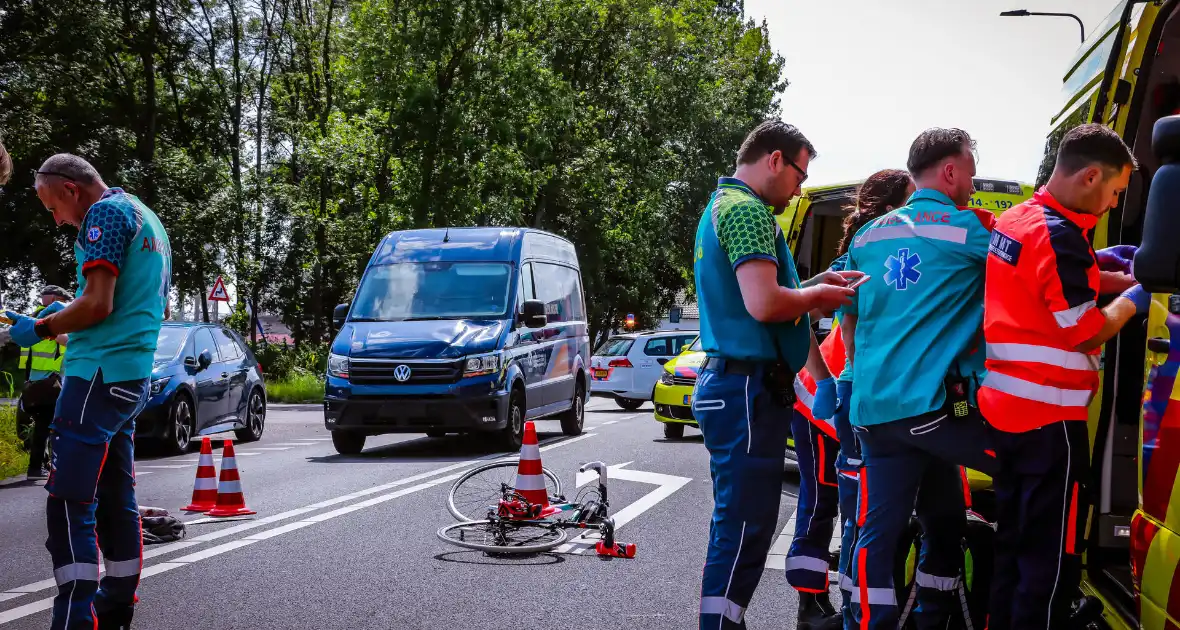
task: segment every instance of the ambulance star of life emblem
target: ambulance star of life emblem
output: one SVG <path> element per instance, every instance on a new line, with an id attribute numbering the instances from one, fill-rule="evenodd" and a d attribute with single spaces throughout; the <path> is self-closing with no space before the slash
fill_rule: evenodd
<path id="1" fill-rule="evenodd" d="M 99 226 L 95 225 L 88 228 L 86 235 L 87 235 L 87 240 L 91 243 L 95 243 L 101 238 L 102 234 L 102 230 Z"/>
<path id="2" fill-rule="evenodd" d="M 917 268 L 921 263 L 921 257 L 916 253 L 911 253 L 908 248 L 900 248 L 896 255 L 890 255 L 885 263 L 887 271 L 884 277 L 885 282 L 893 286 L 897 290 L 906 290 L 910 284 L 916 284 L 921 276 L 921 272 Z"/>

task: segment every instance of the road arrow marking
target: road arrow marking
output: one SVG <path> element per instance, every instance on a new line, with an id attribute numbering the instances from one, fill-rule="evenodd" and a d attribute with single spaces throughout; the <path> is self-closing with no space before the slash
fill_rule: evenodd
<path id="1" fill-rule="evenodd" d="M 616 530 L 653 507 L 689 482 L 691 478 L 646 471 L 632 470 L 624 468 L 634 462 L 626 462 L 608 467 L 608 485 L 611 480 L 629 481 L 659 486 L 631 504 L 619 510 L 612 515 Z M 554 550 L 557 553 L 580 554 L 594 547 L 600 538 L 596 532 L 588 532 L 572 539 Z M 579 487 L 596 480 L 598 476 L 597 472 L 590 471 L 577 474 L 575 484 Z"/>

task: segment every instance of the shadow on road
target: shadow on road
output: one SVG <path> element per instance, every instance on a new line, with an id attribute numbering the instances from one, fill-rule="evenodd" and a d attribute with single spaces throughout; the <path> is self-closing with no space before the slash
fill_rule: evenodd
<path id="1" fill-rule="evenodd" d="M 656 438 L 651 441 L 654 443 L 665 443 L 669 444 L 686 443 L 698 443 L 703 445 L 703 435 L 697 434 L 674 439 L 664 438 Z"/>
<path id="2" fill-rule="evenodd" d="M 516 455 L 518 451 L 504 451 L 494 445 L 492 436 L 477 434 L 465 434 L 436 438 L 424 437 L 366 449 L 357 455 L 332 455 L 306 458 L 308 462 L 336 464 L 345 463 L 387 463 L 392 459 L 403 461 L 446 463 L 499 454 L 507 456 Z M 566 436 L 559 432 L 553 433 L 537 433 L 541 446 L 558 441 Z"/>
<path id="3" fill-rule="evenodd" d="M 499 556 L 489 556 L 483 552 L 471 550 L 442 553 L 434 556 L 436 560 L 450 563 L 484 565 L 511 565 L 534 566 L 560 564 L 567 560 L 561 555 L 549 553 L 525 554 L 519 554 Z"/>

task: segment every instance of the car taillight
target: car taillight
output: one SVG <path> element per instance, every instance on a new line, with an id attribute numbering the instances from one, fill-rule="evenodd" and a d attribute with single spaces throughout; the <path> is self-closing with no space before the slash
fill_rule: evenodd
<path id="1" fill-rule="evenodd" d="M 608 364 L 608 368 L 632 368 L 633 366 L 627 357 L 623 357 L 625 358 L 611 360 Z"/>
<path id="2" fill-rule="evenodd" d="M 259 373 L 263 373 L 263 367 L 261 363 L 258 363 L 257 366 Z"/>

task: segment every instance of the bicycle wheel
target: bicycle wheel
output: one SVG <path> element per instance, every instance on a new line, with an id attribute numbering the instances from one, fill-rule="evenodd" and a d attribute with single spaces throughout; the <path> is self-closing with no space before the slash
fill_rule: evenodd
<path id="1" fill-rule="evenodd" d="M 485 465 L 474 469 L 464 474 L 453 483 L 448 494 L 448 509 L 457 520 L 469 522 L 487 518 L 489 509 L 494 511 L 503 497 L 504 485 L 510 490 L 514 488 L 518 462 L 500 462 Z M 542 471 L 546 479 L 546 490 L 550 498 L 561 495 L 561 484 L 557 476 L 546 467 Z"/>
<path id="2" fill-rule="evenodd" d="M 525 554 L 538 553 L 550 550 L 565 542 L 568 536 L 566 530 L 553 524 L 541 521 L 516 522 L 497 519 L 456 523 L 442 528 L 436 533 L 440 540 L 461 547 L 494 554 Z"/>

